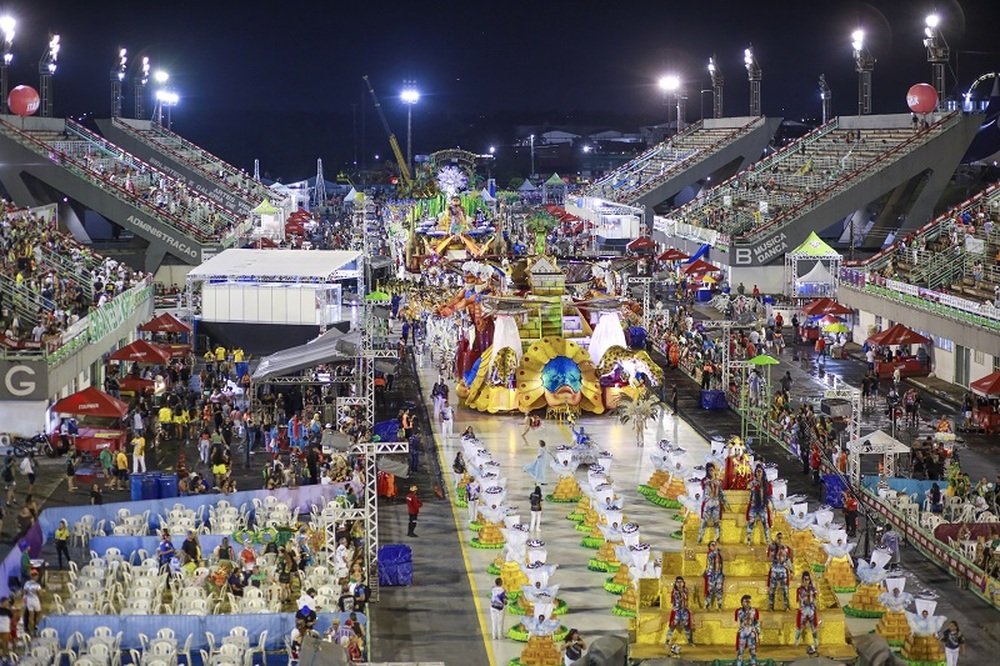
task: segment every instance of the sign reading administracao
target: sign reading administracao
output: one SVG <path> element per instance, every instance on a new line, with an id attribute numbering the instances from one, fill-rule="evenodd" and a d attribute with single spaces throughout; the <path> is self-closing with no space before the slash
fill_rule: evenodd
<path id="1" fill-rule="evenodd" d="M 740 266 L 763 266 L 784 255 L 789 249 L 788 239 L 783 231 L 749 246 L 737 246 L 732 248 L 733 254 L 733 265 Z"/>
<path id="2" fill-rule="evenodd" d="M 130 214 L 126 219 L 129 224 L 143 231 L 147 235 L 165 244 L 178 252 L 196 260 L 200 258 L 200 247 L 190 244 L 188 239 L 184 238 L 179 238 L 165 231 L 158 226 L 134 214 Z"/>

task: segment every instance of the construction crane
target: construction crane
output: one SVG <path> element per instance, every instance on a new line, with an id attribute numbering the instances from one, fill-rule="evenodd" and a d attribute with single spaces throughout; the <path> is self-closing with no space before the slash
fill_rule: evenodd
<path id="1" fill-rule="evenodd" d="M 364 75 L 363 78 L 367 86 L 373 100 L 375 108 L 381 120 L 385 130 L 388 136 L 390 145 L 397 162 L 403 186 L 408 189 L 412 186 L 412 177 L 407 163 L 402 153 L 396 137 L 391 130 L 378 98 L 370 82 L 368 75 Z"/>

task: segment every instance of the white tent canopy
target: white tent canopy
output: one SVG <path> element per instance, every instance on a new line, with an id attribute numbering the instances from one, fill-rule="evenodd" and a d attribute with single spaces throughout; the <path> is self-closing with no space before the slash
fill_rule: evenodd
<path id="1" fill-rule="evenodd" d="M 817 261 L 810 271 L 796 280 L 801 283 L 812 283 L 831 284 L 834 282 L 834 278 L 830 271 L 825 267 L 821 261 Z"/>
<path id="2" fill-rule="evenodd" d="M 263 382 L 275 377 L 285 376 L 326 363 L 351 360 L 356 356 L 360 343 L 360 336 L 358 332 L 344 333 L 336 329 L 331 329 L 308 343 L 280 351 L 263 358 L 251 375 L 254 382 Z"/>
<path id="3" fill-rule="evenodd" d="M 880 429 L 851 441 L 846 444 L 848 455 L 848 467 L 852 483 L 859 483 L 861 471 L 861 455 L 881 455 L 883 471 L 887 477 L 895 476 L 896 460 L 897 455 L 910 453 L 910 447 L 881 430 Z"/>
<path id="4" fill-rule="evenodd" d="M 361 273 L 360 251 L 330 250 L 235 249 L 227 249 L 190 271 L 187 276 L 188 282 L 230 279 L 234 280 L 256 277 L 264 278 L 274 282 L 293 282 L 312 283 L 333 281 L 338 279 L 355 278 Z"/>

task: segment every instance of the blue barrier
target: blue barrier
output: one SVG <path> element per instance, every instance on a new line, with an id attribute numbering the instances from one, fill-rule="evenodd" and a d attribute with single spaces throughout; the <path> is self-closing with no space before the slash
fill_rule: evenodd
<path id="1" fill-rule="evenodd" d="M 896 477 L 885 479 L 890 489 L 909 495 L 917 494 L 917 502 L 923 502 L 926 492 L 930 490 L 932 484 L 937 483 L 943 494 L 948 486 L 948 482 L 943 480 L 937 481 L 915 479 Z M 874 475 L 863 477 L 862 482 L 863 487 L 874 491 L 875 487 L 879 482 L 879 478 Z"/>

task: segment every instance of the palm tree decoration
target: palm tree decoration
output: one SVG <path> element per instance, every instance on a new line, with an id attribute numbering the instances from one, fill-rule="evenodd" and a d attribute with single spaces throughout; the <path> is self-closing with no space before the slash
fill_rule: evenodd
<path id="1" fill-rule="evenodd" d="M 636 434 L 636 442 L 638 447 L 642 447 L 644 443 L 644 432 L 648 422 L 659 418 L 661 407 L 658 398 L 650 392 L 644 390 L 637 399 L 627 395 L 622 395 L 622 403 L 618 410 L 619 421 L 624 425 L 631 425 Z"/>

